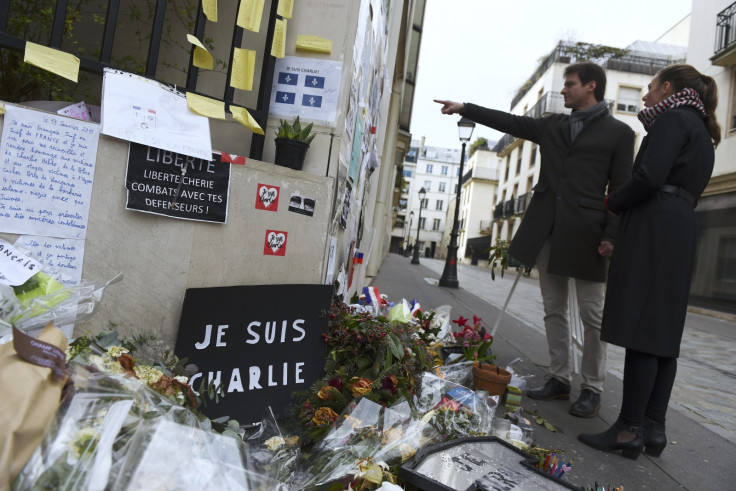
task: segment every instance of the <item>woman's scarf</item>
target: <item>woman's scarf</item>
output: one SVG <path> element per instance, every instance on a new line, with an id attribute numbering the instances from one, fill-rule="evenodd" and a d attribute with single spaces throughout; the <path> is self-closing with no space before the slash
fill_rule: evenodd
<path id="1" fill-rule="evenodd" d="M 647 132 L 659 115 L 667 110 L 679 107 L 688 106 L 693 107 L 700 112 L 703 117 L 707 116 L 703 103 L 697 91 L 688 87 L 675 94 L 663 100 L 651 107 L 642 109 L 638 114 L 638 118 L 642 123 Z"/>

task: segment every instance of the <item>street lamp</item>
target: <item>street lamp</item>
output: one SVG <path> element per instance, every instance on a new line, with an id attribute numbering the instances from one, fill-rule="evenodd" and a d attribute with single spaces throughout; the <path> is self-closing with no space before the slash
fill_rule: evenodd
<path id="1" fill-rule="evenodd" d="M 451 233 L 451 239 L 448 248 L 448 252 L 442 276 L 439 281 L 439 286 L 455 288 L 459 288 L 459 283 L 457 275 L 457 258 L 459 227 L 459 213 L 461 198 L 461 192 L 466 144 L 470 139 L 475 126 L 474 122 L 462 116 L 458 123 L 458 130 L 459 138 L 462 143 L 462 147 L 455 206 L 453 227 Z"/>
<path id="2" fill-rule="evenodd" d="M 417 228 L 417 232 L 414 245 L 413 258 L 412 256 L 411 264 L 419 264 L 419 231 L 421 223 L 422 204 L 426 194 L 426 190 L 422 187 L 418 193 L 420 204 L 419 211 Z"/>
<path id="3" fill-rule="evenodd" d="M 404 250 L 406 251 L 408 248 L 409 237 L 412 223 L 413 221 L 414 212 L 412 210 L 409 215 L 410 219 L 409 225 L 407 229 L 406 236 L 406 238 L 404 242 Z M 405 254 L 408 255 L 408 254 L 409 253 Z"/>

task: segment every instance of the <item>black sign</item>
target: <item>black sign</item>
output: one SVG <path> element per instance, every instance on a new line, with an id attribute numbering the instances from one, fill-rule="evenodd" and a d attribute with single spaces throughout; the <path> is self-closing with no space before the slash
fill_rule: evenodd
<path id="1" fill-rule="evenodd" d="M 264 286 L 240 286 L 188 289 L 185 296 L 175 350 L 180 359 L 185 357 L 200 369 L 189 382 L 196 391 L 203 380 L 223 386 L 225 397 L 217 404 L 209 401 L 203 412 L 211 418 L 228 416 L 244 424 L 259 422 L 267 406 L 272 406 L 276 413 L 290 403 L 292 391 L 307 389 L 322 376 L 327 350 L 321 335 L 327 332 L 327 318 L 325 314 L 329 308 L 333 290 L 332 285 L 268 285 Z"/>
<path id="2" fill-rule="evenodd" d="M 126 209 L 135 210 L 185 219 L 222 223 L 226 223 L 227 213 L 227 203 L 230 175 L 230 164 L 221 162 L 220 155 L 214 153 L 211 161 L 130 142 L 126 179 L 127 198 Z"/>

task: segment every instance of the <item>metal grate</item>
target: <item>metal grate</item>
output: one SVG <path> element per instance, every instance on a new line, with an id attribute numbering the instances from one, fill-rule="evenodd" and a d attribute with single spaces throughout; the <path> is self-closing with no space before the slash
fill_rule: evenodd
<path id="1" fill-rule="evenodd" d="M 100 5 L 107 4 L 100 38 L 92 38 L 96 30 L 89 26 L 79 25 L 74 32 L 83 42 L 99 46 L 96 56 L 90 53 L 76 54 L 80 59 L 80 70 L 99 75 L 108 67 L 123 69 L 112 61 L 113 48 L 116 43 L 116 34 L 123 40 L 130 34 L 118 25 L 121 8 L 120 0 L 101 0 Z M 256 107 L 246 107 L 261 127 L 265 128 L 268 117 L 275 59 L 270 53 L 276 23 L 278 2 L 272 0 L 266 13 L 268 20 L 265 42 L 262 48 L 264 54 L 260 81 L 254 83 L 258 91 Z M 141 38 L 150 39 L 143 76 L 163 82 L 168 82 L 156 78 L 160 55 L 167 43 L 165 26 L 167 19 L 167 5 L 175 5 L 175 0 L 149 0 L 154 12 L 149 31 L 140 33 Z M 40 43 L 52 48 L 61 49 L 65 33 L 74 11 L 68 0 L 56 0 L 51 30 L 46 42 Z M 27 39 L 8 33 L 8 18 L 12 15 L 11 2 L 3 0 L 0 4 L 0 53 L 4 49 L 23 53 Z M 231 29 L 233 34 L 229 60 L 232 60 L 234 49 L 242 45 L 243 29 L 235 24 L 236 17 L 219 19 L 217 28 L 225 31 Z M 225 87 L 220 97 L 209 94 L 201 94 L 221 100 L 228 106 L 234 103 L 235 89 L 230 86 L 232 63 L 228 63 L 226 75 Z M 198 68 L 193 65 L 193 46 L 186 69 L 186 90 L 197 94 Z M 206 21 L 200 1 L 197 6 L 192 35 L 203 40 Z M 265 136 L 253 133 L 249 158 L 262 159 Z"/>

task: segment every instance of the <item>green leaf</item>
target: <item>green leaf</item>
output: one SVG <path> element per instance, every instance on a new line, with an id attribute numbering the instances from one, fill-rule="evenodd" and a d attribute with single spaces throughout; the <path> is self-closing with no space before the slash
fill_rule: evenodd
<path id="1" fill-rule="evenodd" d="M 387 336 L 389 347 L 394 356 L 399 360 L 403 359 L 405 354 L 400 340 L 395 334 L 391 332 Z"/>

